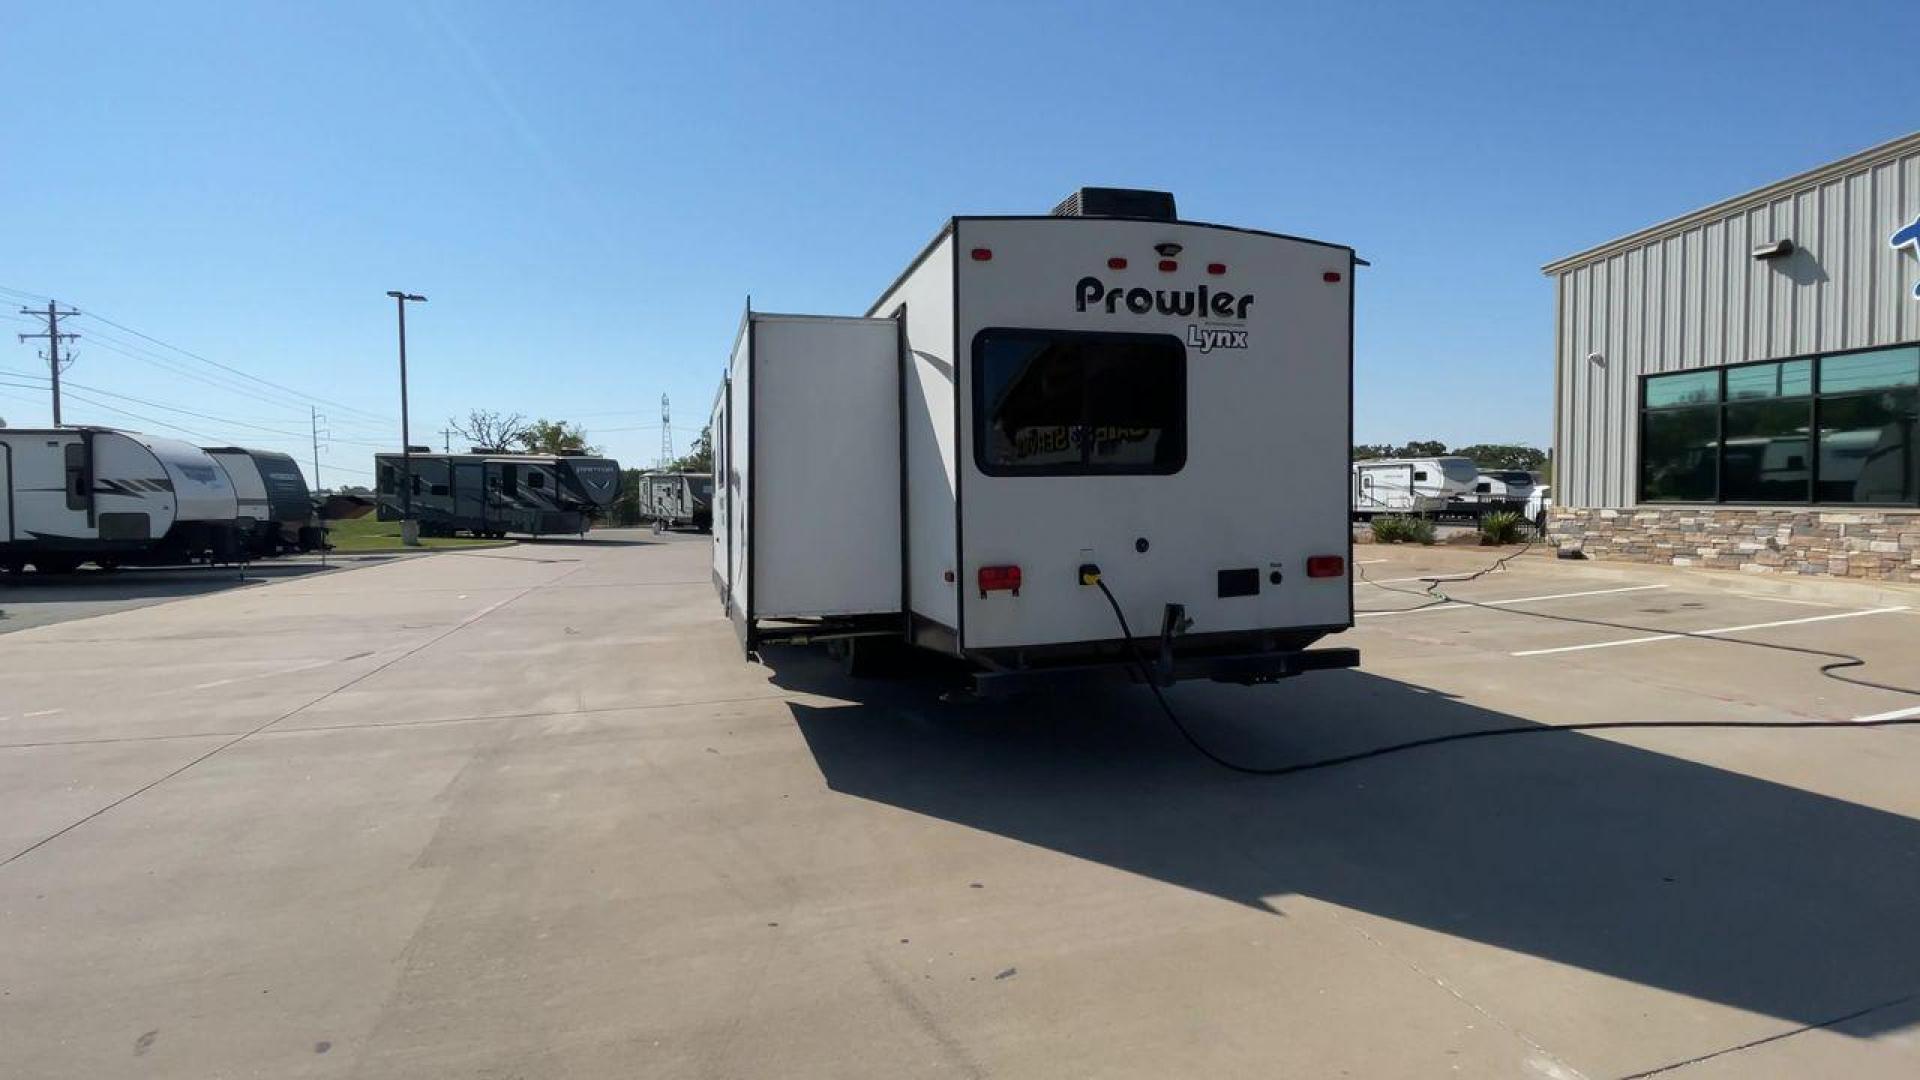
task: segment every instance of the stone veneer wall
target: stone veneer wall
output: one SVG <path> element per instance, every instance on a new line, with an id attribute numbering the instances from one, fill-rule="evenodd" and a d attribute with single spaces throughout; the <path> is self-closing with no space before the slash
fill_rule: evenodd
<path id="1" fill-rule="evenodd" d="M 1719 507 L 1651 507 L 1620 509 L 1553 508 L 1548 525 L 1549 537 L 1558 548 L 1579 550 L 1590 558 L 1728 569 L 1756 573 L 1803 574 L 1920 583 L 1920 511 L 1828 508 L 1786 509 Z"/>

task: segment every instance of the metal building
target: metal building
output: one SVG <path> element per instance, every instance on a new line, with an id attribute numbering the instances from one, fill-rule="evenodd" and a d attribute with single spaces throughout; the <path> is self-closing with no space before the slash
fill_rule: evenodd
<path id="1" fill-rule="evenodd" d="M 1920 132 L 1548 264 L 1557 286 L 1554 445 L 1557 539 L 1594 555 L 1772 571 L 1920 580 L 1920 436 L 1915 430 L 1920 361 Z"/>

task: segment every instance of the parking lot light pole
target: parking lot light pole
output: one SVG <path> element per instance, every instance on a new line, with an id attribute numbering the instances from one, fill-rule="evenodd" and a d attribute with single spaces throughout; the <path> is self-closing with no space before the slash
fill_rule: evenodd
<path id="1" fill-rule="evenodd" d="M 402 475 L 400 479 L 402 510 L 402 541 L 404 546 L 419 546 L 419 527 L 412 510 L 413 475 L 411 469 L 411 450 L 408 411 L 405 304 L 409 302 L 426 302 L 426 296 L 391 290 L 386 294 L 395 299 L 398 318 L 398 338 L 401 402 L 402 450 Z"/>

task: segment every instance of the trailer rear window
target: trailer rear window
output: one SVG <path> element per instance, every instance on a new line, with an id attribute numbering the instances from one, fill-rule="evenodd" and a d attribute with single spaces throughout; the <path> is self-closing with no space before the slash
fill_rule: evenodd
<path id="1" fill-rule="evenodd" d="M 1170 474 L 1182 469 L 1186 457 L 1186 348 L 1171 335 L 1125 334 L 989 328 L 974 338 L 974 449 L 977 466 L 988 475 Z"/>

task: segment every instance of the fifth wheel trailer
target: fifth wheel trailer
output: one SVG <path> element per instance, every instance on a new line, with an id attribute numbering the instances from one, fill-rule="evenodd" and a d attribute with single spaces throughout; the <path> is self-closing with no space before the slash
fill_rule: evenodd
<path id="1" fill-rule="evenodd" d="M 125 563 L 229 560 L 241 554 L 236 495 L 227 473 L 201 449 L 173 440 L 98 427 L 64 427 L 52 429 L 0 429 L 0 565 L 16 571 L 29 564 L 45 572 L 68 572 L 88 560 L 104 567 Z"/>
<path id="2" fill-rule="evenodd" d="M 428 535 L 466 531 L 478 536 L 579 534 L 587 530 L 591 514 L 614 503 L 622 480 L 616 460 L 571 452 L 554 455 L 477 452 L 461 454 L 416 451 L 409 455 L 388 453 L 375 455 L 379 521 L 401 520 L 409 502 L 403 496 L 407 469 L 411 469 L 411 510 Z"/>
<path id="3" fill-rule="evenodd" d="M 1381 513 L 1437 514 L 1445 511 L 1453 501 L 1470 493 L 1481 472 L 1470 459 L 1455 456 L 1429 458 L 1360 460 L 1351 463 L 1352 516 L 1363 521 Z"/>
<path id="4" fill-rule="evenodd" d="M 1165 683 L 1193 677 L 1248 683 L 1358 663 L 1355 649 L 1308 647 L 1351 626 L 1349 504 L 1341 470 L 1351 447 L 1352 273 L 1361 262 L 1348 247 L 1262 231 L 1178 220 L 1167 193 L 1083 188 L 1049 215 L 953 217 L 861 319 L 746 312 L 715 403 L 714 580 L 747 651 L 775 642 L 836 641 L 851 659 L 901 642 L 968 660 L 980 691 L 1119 675 Z"/>

